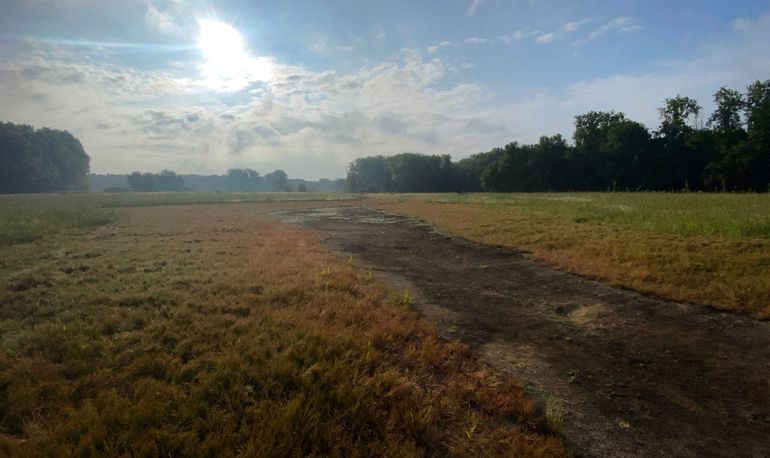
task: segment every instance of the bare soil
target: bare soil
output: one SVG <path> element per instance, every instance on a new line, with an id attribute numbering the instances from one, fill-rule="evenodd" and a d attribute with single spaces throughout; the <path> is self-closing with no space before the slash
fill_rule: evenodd
<path id="1" fill-rule="evenodd" d="M 407 217 L 390 215 L 364 207 L 343 207 L 331 209 L 295 210 L 275 214 L 283 220 L 313 228 L 324 235 L 327 246 L 369 268 L 396 287 L 411 292 L 420 311 L 437 326 L 444 337 L 465 341 L 494 365 L 513 374 L 543 406 L 553 427 L 560 430 L 582 456 L 767 456 L 770 452 L 770 323 L 701 306 L 664 301 L 552 269 L 511 250 L 478 244 L 437 232 L 433 227 Z"/>

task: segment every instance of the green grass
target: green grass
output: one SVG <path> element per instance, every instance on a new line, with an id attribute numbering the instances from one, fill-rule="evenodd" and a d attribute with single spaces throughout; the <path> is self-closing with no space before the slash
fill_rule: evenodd
<path id="1" fill-rule="evenodd" d="M 70 230 L 82 230 L 91 228 L 111 222 L 114 218 L 114 213 L 111 209 L 93 205 L 93 203 L 81 198 L 56 196 L 7 195 L 0 197 L 0 246 L 5 246 L 33 241 L 42 237 Z"/>
<path id="2" fill-rule="evenodd" d="M 427 198 L 434 203 L 468 203 L 506 206 L 516 211 L 525 211 L 532 215 L 565 217 L 579 223 L 594 223 L 614 225 L 661 234 L 737 237 L 770 237 L 770 194 L 713 194 L 691 193 L 542 193 L 518 194 L 452 194 L 432 195 Z"/>
<path id="3" fill-rule="evenodd" d="M 45 236 L 72 230 L 87 230 L 113 221 L 115 217 L 114 209 L 124 207 L 141 207 L 169 205 L 258 202 L 291 202 L 314 201 L 349 200 L 360 199 L 361 195 L 333 193 L 191 193 L 133 193 L 111 194 L 92 193 L 74 194 L 0 195 L 0 247 L 33 241 Z"/>

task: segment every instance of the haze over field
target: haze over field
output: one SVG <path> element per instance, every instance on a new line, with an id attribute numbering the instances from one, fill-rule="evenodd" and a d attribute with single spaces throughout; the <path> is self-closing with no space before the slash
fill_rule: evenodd
<path id="1" fill-rule="evenodd" d="M 709 114 L 714 88 L 726 86 L 739 89 L 770 72 L 770 1 L 615 2 L 550 0 L 507 1 L 399 2 L 281 2 L 150 0 L 2 0 L 0 47 L 0 120 L 66 129 L 79 137 L 91 158 L 92 171 L 117 173 L 168 168 L 181 173 L 220 173 L 228 168 L 283 169 L 293 178 L 343 177 L 346 165 L 359 156 L 405 152 L 450 153 L 457 159 L 513 141 L 534 142 L 541 134 L 570 133 L 573 116 L 591 110 L 619 110 L 653 128 L 658 122 L 656 109 L 663 99 L 678 93 L 696 98 Z"/>

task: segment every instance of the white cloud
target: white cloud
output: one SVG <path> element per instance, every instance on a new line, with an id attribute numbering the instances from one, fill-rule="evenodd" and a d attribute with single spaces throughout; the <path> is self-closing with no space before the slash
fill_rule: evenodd
<path id="1" fill-rule="evenodd" d="M 152 3 L 148 4 L 145 16 L 145 23 L 152 28 L 163 33 L 170 33 L 178 30 L 178 26 L 177 26 L 169 13 L 160 12 Z"/>
<path id="2" fill-rule="evenodd" d="M 164 74 L 85 64 L 67 63 L 55 57 L 19 57 L 0 63 L 0 75 L 5 75 L 0 90 L 0 119 L 68 129 L 78 136 L 91 156 L 94 171 L 122 173 L 137 169 L 147 170 L 174 169 L 180 172 L 217 173 L 234 166 L 248 166 L 265 172 L 281 167 L 291 175 L 309 178 L 342 176 L 348 162 L 364 154 L 390 154 L 409 151 L 466 155 L 505 142 L 509 134 L 498 115 L 480 108 L 482 89 L 474 83 L 446 84 L 448 69 L 441 59 L 423 57 L 419 52 L 407 49 L 396 59 L 343 75 L 332 71 L 316 72 L 294 66 L 274 64 L 273 79 L 241 95 L 241 102 L 218 103 L 200 81 L 179 80 Z"/>
<path id="3" fill-rule="evenodd" d="M 541 44 L 551 43 L 559 38 L 559 35 L 555 33 L 551 32 L 552 33 L 548 33 L 542 34 L 537 36 L 534 41 Z"/>
<path id="4" fill-rule="evenodd" d="M 561 30 L 568 33 L 572 33 L 578 30 L 580 26 L 579 22 L 572 21 L 574 22 L 569 22 L 564 24 L 561 28 Z"/>
<path id="5" fill-rule="evenodd" d="M 490 40 L 486 38 L 476 37 L 469 37 L 471 38 L 466 38 L 464 41 L 465 44 L 485 44 L 490 42 Z"/>
<path id="6" fill-rule="evenodd" d="M 309 46 L 309 49 L 314 52 L 321 54 L 338 53 L 346 53 L 354 51 L 357 47 L 356 45 L 352 44 L 347 45 L 329 46 L 326 42 L 322 41 L 316 41 Z"/>
<path id="7" fill-rule="evenodd" d="M 451 45 L 450 41 L 445 40 L 443 41 L 438 43 L 430 46 L 427 48 L 427 52 L 431 54 L 434 54 L 438 52 L 442 49 Z"/>
<path id="8" fill-rule="evenodd" d="M 584 41 L 590 41 L 598 38 L 612 31 L 618 31 L 624 33 L 632 33 L 644 30 L 644 26 L 637 20 L 629 17 L 616 17 L 597 27 L 592 31 Z"/>
<path id="9" fill-rule="evenodd" d="M 471 2 L 468 7 L 466 11 L 466 16 L 470 17 L 474 15 L 476 12 L 478 7 L 482 4 L 484 0 L 471 0 Z"/>
<path id="10" fill-rule="evenodd" d="M 568 22 L 562 25 L 560 29 L 562 33 L 575 33 L 586 24 L 592 22 L 596 21 L 598 19 L 591 18 L 587 18 L 581 20 Z"/>

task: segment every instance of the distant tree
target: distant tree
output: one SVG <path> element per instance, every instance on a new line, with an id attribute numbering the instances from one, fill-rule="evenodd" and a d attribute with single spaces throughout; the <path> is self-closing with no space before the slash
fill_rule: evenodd
<path id="1" fill-rule="evenodd" d="M 743 94 L 735 90 L 722 87 L 714 95 L 715 110 L 709 118 L 707 125 L 719 134 L 725 144 L 736 143 L 745 137 L 745 131 L 742 119 L 742 114 L 747 106 Z"/>
<path id="2" fill-rule="evenodd" d="M 395 192 L 446 192 L 455 189 L 454 168 L 449 155 L 426 155 L 410 153 L 403 153 L 387 158 L 386 162 L 390 169 L 390 181 Z"/>
<path id="3" fill-rule="evenodd" d="M 704 185 L 703 179 L 708 163 L 713 160 L 714 151 L 711 144 L 713 138 L 695 126 L 695 122 L 701 110 L 700 105 L 692 98 L 677 95 L 676 97 L 666 99 L 663 106 L 659 110 L 661 124 L 657 132 L 658 162 L 659 170 L 655 175 L 654 188 L 663 190 L 702 189 Z"/>
<path id="4" fill-rule="evenodd" d="M 282 170 L 276 170 L 264 176 L 264 181 L 268 191 L 285 192 L 290 192 L 291 188 L 289 183 L 287 174 Z"/>
<path id="5" fill-rule="evenodd" d="M 689 97 L 678 95 L 674 97 L 665 99 L 664 106 L 658 109 L 660 117 L 662 121 L 659 131 L 660 135 L 666 137 L 675 137 L 688 134 L 693 128 L 693 123 L 701 111 L 701 108 L 697 101 Z"/>
<path id="6" fill-rule="evenodd" d="M 393 190 L 393 179 L 390 166 L 383 156 L 375 156 L 356 159 L 349 165 L 347 177 L 348 184 L 352 192 L 389 192 Z"/>
<path id="7" fill-rule="evenodd" d="M 139 171 L 135 171 L 128 175 L 127 178 L 128 185 L 131 191 L 139 192 L 143 190 L 143 184 L 142 175 Z"/>
<path id="8" fill-rule="evenodd" d="M 551 136 L 542 136 L 535 148 L 535 153 L 532 164 L 535 169 L 538 176 L 537 182 L 541 188 L 538 190 L 559 191 L 566 191 L 570 189 L 569 176 L 569 156 L 571 149 L 562 135 L 558 134 Z"/>
<path id="9" fill-rule="evenodd" d="M 611 111 L 607 112 L 595 111 L 590 111 L 584 114 L 575 116 L 575 130 L 573 136 L 576 148 L 594 152 L 598 151 L 606 140 L 609 129 L 616 125 L 626 121 L 625 115 L 620 112 Z"/>
<path id="10" fill-rule="evenodd" d="M 305 184 L 299 184 L 296 189 L 297 192 L 301 192 L 303 193 L 308 192 L 307 188 Z"/>
<path id="11" fill-rule="evenodd" d="M 155 176 L 154 179 L 157 190 L 166 192 L 183 191 L 185 188 L 184 179 L 173 171 L 165 169 Z"/>
<path id="12" fill-rule="evenodd" d="M 755 134 L 766 135 L 770 132 L 770 80 L 765 81 L 757 81 L 749 86 L 745 97 L 746 101 L 746 114 L 748 131 Z"/>
<path id="13" fill-rule="evenodd" d="M 233 169 L 229 169 L 226 174 L 228 189 L 232 191 L 249 192 L 258 191 L 260 184 L 260 174 L 254 170 L 248 169 L 235 168 Z"/>
<path id="14" fill-rule="evenodd" d="M 601 154 L 603 158 L 602 167 L 600 171 L 604 189 L 621 190 L 648 189 L 652 188 L 650 178 L 656 174 L 656 168 L 652 138 L 648 129 L 640 123 L 630 120 L 624 120 L 608 129 L 606 139 L 601 148 Z"/>
<path id="15" fill-rule="evenodd" d="M 626 117 L 623 113 L 612 111 L 607 112 L 597 111 L 592 111 L 575 117 L 575 130 L 573 136 L 575 147 L 570 153 L 568 177 L 569 189 L 578 190 L 606 189 L 612 185 L 612 179 L 602 174 L 606 171 L 604 153 L 610 130 L 614 127 L 626 121 Z"/>
<path id="16" fill-rule="evenodd" d="M 741 182 L 739 186 L 757 191 L 766 191 L 770 185 L 770 80 L 763 81 L 756 81 L 747 88 L 746 101 L 746 113 L 748 133 L 745 141 L 738 144 L 734 152 L 735 160 L 740 161 L 743 165 L 740 176 Z"/>
<path id="17" fill-rule="evenodd" d="M 157 184 L 155 179 L 155 175 L 151 173 L 145 173 L 141 175 L 142 191 L 147 192 L 157 192 L 158 190 Z"/>
<path id="18" fill-rule="evenodd" d="M 17 125 L 10 123 L 0 123 L 0 193 L 68 191 L 82 191 L 88 188 L 87 177 L 90 159 L 84 150 L 81 143 L 69 132 L 45 128 L 38 130 L 26 125 Z"/>
<path id="19" fill-rule="evenodd" d="M 485 190 L 482 183 L 482 176 L 487 169 L 493 166 L 504 152 L 502 148 L 494 148 L 488 152 L 475 154 L 468 158 L 460 160 L 455 166 L 458 183 L 458 190 L 464 192 L 480 192 Z"/>
<path id="20" fill-rule="evenodd" d="M 489 191 L 500 192 L 523 191 L 676 190 L 715 190 L 720 189 L 766 191 L 770 185 L 770 80 L 751 83 L 745 94 L 723 87 L 714 94 L 716 108 L 704 127 L 699 121 L 701 106 L 692 98 L 679 95 L 666 99 L 659 111 L 661 124 L 652 134 L 647 127 L 615 111 L 591 111 L 575 117 L 574 146 L 570 146 L 561 135 L 544 136 L 535 144 L 512 143 L 453 162 L 448 155 L 439 156 L 405 153 L 389 157 L 375 156 L 356 159 L 348 168 L 347 184 L 352 191 L 384 192 L 391 191 L 406 192 Z"/>
<path id="21" fill-rule="evenodd" d="M 135 171 L 128 175 L 127 179 L 130 190 L 136 192 L 156 192 L 159 190 L 157 184 L 155 175 L 151 173 L 142 173 Z"/>

